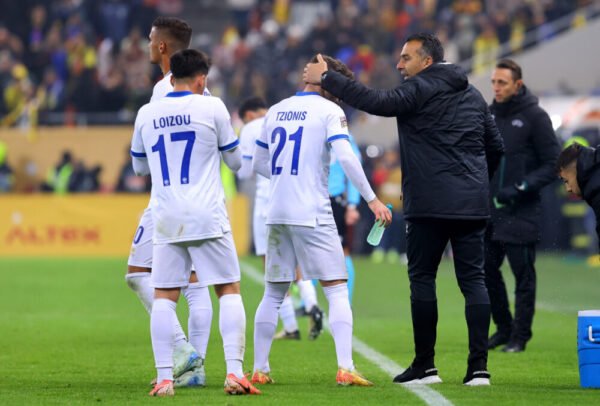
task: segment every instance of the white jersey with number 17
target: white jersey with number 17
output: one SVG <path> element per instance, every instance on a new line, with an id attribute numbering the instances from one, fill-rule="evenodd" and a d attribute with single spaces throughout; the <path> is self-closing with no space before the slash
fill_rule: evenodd
<path id="1" fill-rule="evenodd" d="M 152 188 L 150 204 L 154 226 L 154 243 L 164 243 L 205 239 L 220 237 L 231 229 L 226 210 L 224 192 L 220 175 L 220 153 L 237 147 L 239 143 L 231 125 L 228 110 L 219 98 L 196 95 L 189 92 L 171 92 L 165 97 L 143 106 L 140 110 L 136 119 L 132 143 L 132 155 L 141 158 L 146 156 L 152 179 Z"/>
<path id="2" fill-rule="evenodd" d="M 344 112 L 338 105 L 324 98 L 315 92 L 299 92 L 294 96 L 286 99 L 271 107 L 266 115 L 261 135 L 257 141 L 257 148 L 265 148 L 269 149 L 271 177 L 267 219 L 267 224 L 283 224 L 315 227 L 319 224 L 334 224 L 328 189 L 328 184 L 331 142 L 348 139 L 348 127 Z"/>

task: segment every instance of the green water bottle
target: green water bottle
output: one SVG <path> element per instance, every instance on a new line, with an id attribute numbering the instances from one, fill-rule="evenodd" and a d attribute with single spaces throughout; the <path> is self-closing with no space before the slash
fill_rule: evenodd
<path id="1" fill-rule="evenodd" d="M 376 220 L 369 233 L 367 239 L 367 241 L 370 245 L 375 246 L 379 245 L 384 232 L 385 228 L 383 224 L 383 220 L 380 221 Z M 388 203 L 386 206 L 392 213 L 392 205 Z"/>

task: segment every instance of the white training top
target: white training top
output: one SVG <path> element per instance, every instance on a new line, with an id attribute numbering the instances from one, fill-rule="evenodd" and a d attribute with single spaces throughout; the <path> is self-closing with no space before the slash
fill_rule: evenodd
<path id="1" fill-rule="evenodd" d="M 256 141 L 260 136 L 264 120 L 264 117 L 260 117 L 244 125 L 240 133 L 240 146 L 243 160 L 245 165 L 252 160 Z M 256 181 L 255 204 L 265 205 L 268 200 L 269 192 L 269 180 L 260 174 L 256 174 Z M 261 212 L 265 211 L 267 207 L 260 207 Z"/>
<path id="2" fill-rule="evenodd" d="M 154 225 L 154 243 L 161 243 L 218 238 L 231 229 L 226 210 L 224 193 L 220 173 L 221 152 L 236 148 L 239 142 L 231 125 L 229 113 L 220 98 L 196 95 L 189 92 L 170 92 L 166 97 L 147 104 L 139 110 L 135 123 L 131 153 L 134 158 L 141 159 L 146 158 L 152 178 L 152 190 L 150 204 Z"/>
<path id="3" fill-rule="evenodd" d="M 298 92 L 295 96 L 285 99 L 270 108 L 265 118 L 263 129 L 257 142 L 257 148 L 268 148 L 270 159 L 270 189 L 267 219 L 267 224 L 288 224 L 314 227 L 318 224 L 334 224 L 328 189 L 328 182 L 330 158 L 330 142 L 349 138 L 347 121 L 343 110 L 336 104 L 322 97 L 317 92 Z"/>
<path id="4" fill-rule="evenodd" d="M 150 102 L 154 102 L 155 101 L 163 98 L 169 93 L 173 91 L 173 87 L 171 83 L 171 77 L 172 75 L 170 71 L 165 74 L 163 78 L 154 85 L 152 95 Z"/>
<path id="5" fill-rule="evenodd" d="M 153 102 L 164 97 L 169 93 L 173 91 L 173 87 L 171 83 L 171 79 L 172 73 L 170 71 L 165 74 L 163 78 L 154 85 L 152 95 L 150 102 Z M 212 96 L 208 88 L 205 88 L 203 94 L 205 96 Z"/>

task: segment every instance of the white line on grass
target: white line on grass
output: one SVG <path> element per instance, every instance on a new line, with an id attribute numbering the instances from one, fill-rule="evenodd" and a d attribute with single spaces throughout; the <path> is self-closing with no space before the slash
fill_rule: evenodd
<path id="1" fill-rule="evenodd" d="M 399 372 L 404 370 L 405 368 L 396 363 L 392 360 L 374 349 L 353 335 L 353 349 L 358 353 L 371 362 L 390 376 L 395 377 Z M 452 406 L 453 404 L 441 394 L 433 389 L 426 385 L 407 385 L 403 384 L 402 386 L 413 393 L 424 401 L 428 405 L 436 405 Z M 264 275 L 252 265 L 244 262 L 240 262 L 241 269 L 248 278 L 259 284 L 264 285 Z"/>

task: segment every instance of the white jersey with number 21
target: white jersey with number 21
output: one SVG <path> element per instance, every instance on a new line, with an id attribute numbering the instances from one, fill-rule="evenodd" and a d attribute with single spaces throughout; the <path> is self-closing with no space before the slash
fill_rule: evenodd
<path id="1" fill-rule="evenodd" d="M 342 139 L 348 139 L 348 127 L 344 112 L 338 105 L 326 99 L 315 92 L 299 92 L 294 96 L 286 99 L 271 107 L 267 113 L 261 135 L 257 141 L 257 148 L 268 148 L 270 158 L 270 190 L 267 219 L 267 224 L 282 224 L 314 227 L 319 224 L 334 224 L 328 190 L 328 182 L 330 158 L 330 143 Z"/>

